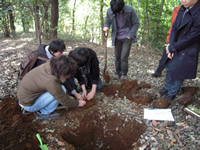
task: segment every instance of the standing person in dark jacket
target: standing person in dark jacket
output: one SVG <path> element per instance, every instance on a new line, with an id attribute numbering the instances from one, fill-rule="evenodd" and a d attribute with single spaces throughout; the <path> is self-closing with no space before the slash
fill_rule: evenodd
<path id="1" fill-rule="evenodd" d="M 38 56 L 50 59 L 51 58 L 55 56 L 56 57 L 57 57 L 63 54 L 63 53 L 66 48 L 66 47 L 63 41 L 59 39 L 54 39 L 49 45 L 43 44 L 45 45 L 41 45 L 39 46 L 37 51 L 38 55 Z M 38 59 L 35 66 L 36 67 L 46 62 L 46 61 Z"/>
<path id="2" fill-rule="evenodd" d="M 166 52 L 166 47 L 169 42 L 169 40 L 171 32 L 172 27 L 174 22 L 175 22 L 177 14 L 178 14 L 179 10 L 182 5 L 179 6 L 174 8 L 171 19 L 171 26 L 167 33 L 167 37 L 166 40 L 165 45 L 162 56 L 159 62 L 158 68 L 156 70 L 152 75 L 152 77 L 155 77 L 156 78 L 161 76 L 162 72 L 166 66 L 166 65 L 168 58 Z"/>
<path id="3" fill-rule="evenodd" d="M 77 99 L 85 99 L 90 100 L 95 96 L 96 90 L 100 90 L 102 88 L 102 84 L 101 80 L 99 76 L 99 62 L 97 57 L 95 51 L 89 48 L 83 47 L 79 47 L 77 48 L 76 48 L 69 53 L 69 57 L 73 58 L 77 63 L 78 66 L 76 75 L 73 77 L 69 78 L 68 82 L 70 82 L 71 87 L 67 86 L 69 87 L 67 88 L 70 93 L 74 95 Z M 82 90 L 82 94 L 77 93 L 77 89 L 74 81 L 74 77 L 78 80 Z M 88 94 L 86 89 L 91 89 L 91 90 Z M 69 83 L 68 83 L 66 81 L 67 85 L 69 85 Z"/>
<path id="4" fill-rule="evenodd" d="M 164 96 L 163 97 L 167 99 L 172 100 L 178 92 L 181 87 L 183 83 L 184 79 L 192 79 L 196 78 L 197 67 L 198 63 L 199 49 L 199 45 L 198 45 L 200 37 L 200 1 L 198 0 L 181 0 L 182 5 L 183 5 L 180 9 L 175 22 L 174 22 L 171 33 L 169 45 L 166 48 L 167 53 L 170 60 L 168 60 L 166 68 L 167 71 L 165 84 L 163 88 L 160 92 L 160 94 Z"/>
<path id="5" fill-rule="evenodd" d="M 110 4 L 111 8 L 108 8 L 105 22 L 103 30 L 104 32 L 108 32 L 111 25 L 112 25 L 112 36 L 111 34 L 112 41 L 112 45 L 115 46 L 115 67 L 116 73 L 115 71 L 114 77 L 118 79 L 121 75 L 121 80 L 123 80 L 127 78 L 128 66 L 128 58 L 129 56 L 132 43 L 136 43 L 137 42 L 136 33 L 139 27 L 139 20 L 137 15 L 136 12 L 132 6 L 125 5 L 124 0 L 111 0 Z"/>

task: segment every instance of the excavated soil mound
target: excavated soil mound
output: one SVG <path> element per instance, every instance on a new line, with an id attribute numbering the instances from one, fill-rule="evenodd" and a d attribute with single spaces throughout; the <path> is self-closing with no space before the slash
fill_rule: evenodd
<path id="1" fill-rule="evenodd" d="M 151 94 L 145 91 L 143 91 L 143 89 L 145 90 L 150 88 L 151 86 L 151 85 L 144 82 L 141 82 L 139 85 L 137 80 L 127 80 L 123 82 L 118 84 L 114 84 L 106 86 L 104 86 L 101 90 L 106 96 L 111 97 L 109 96 L 119 97 L 123 98 L 126 97 L 130 100 L 132 100 L 136 102 L 138 104 L 146 104 L 152 101 L 153 99 Z"/>

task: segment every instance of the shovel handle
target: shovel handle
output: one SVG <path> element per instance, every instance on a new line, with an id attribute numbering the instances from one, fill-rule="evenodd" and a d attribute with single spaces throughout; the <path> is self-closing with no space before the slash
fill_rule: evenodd
<path id="1" fill-rule="evenodd" d="M 40 143 L 40 145 L 43 145 L 43 143 L 39 133 L 37 133 L 36 136 Z"/>
<path id="2" fill-rule="evenodd" d="M 104 37 L 105 41 L 107 41 L 108 33 L 109 32 L 102 32 L 104 33 Z"/>

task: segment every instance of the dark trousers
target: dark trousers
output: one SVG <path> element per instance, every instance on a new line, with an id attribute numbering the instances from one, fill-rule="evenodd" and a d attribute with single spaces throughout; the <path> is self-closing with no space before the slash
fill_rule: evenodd
<path id="1" fill-rule="evenodd" d="M 180 89 L 182 85 L 184 80 L 182 79 L 175 79 L 171 78 L 171 70 L 172 70 L 175 65 L 176 67 L 176 62 L 172 60 L 168 60 L 166 67 L 166 71 L 167 71 L 166 75 L 166 79 L 165 83 L 164 88 L 168 90 L 168 96 L 173 96 L 177 94 Z"/>
<path id="2" fill-rule="evenodd" d="M 128 58 L 129 56 L 132 43 L 132 39 L 127 39 L 128 38 L 124 39 L 116 39 L 115 48 L 115 65 L 116 73 L 121 74 L 122 74 L 126 75 L 128 71 Z"/>
<path id="3" fill-rule="evenodd" d="M 160 58 L 158 67 L 155 72 L 156 75 L 161 75 L 163 70 L 165 69 L 167 61 L 168 60 L 165 47 L 164 48 L 163 53 L 161 59 Z"/>

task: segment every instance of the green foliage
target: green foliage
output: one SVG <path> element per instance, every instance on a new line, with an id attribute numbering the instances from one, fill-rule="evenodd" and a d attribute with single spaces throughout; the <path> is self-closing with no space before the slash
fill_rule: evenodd
<path id="1" fill-rule="evenodd" d="M 102 15 L 105 19 L 107 9 L 110 7 L 110 0 L 59 0 L 59 12 L 58 33 L 67 33 L 68 35 L 72 35 L 76 37 L 76 40 L 84 39 L 98 43 L 101 43 L 101 24 L 100 15 Z M 180 5 L 180 0 L 169 0 L 164 3 L 162 12 L 159 18 L 161 4 L 162 0 L 161 1 L 155 0 L 125 0 L 125 3 L 134 7 L 138 15 L 140 22 L 140 26 L 137 33 L 138 39 L 138 44 L 145 45 L 150 45 L 158 48 L 162 47 L 165 42 L 167 32 L 171 25 L 171 15 L 174 7 Z M 26 32 L 33 28 L 34 28 L 34 18 L 30 10 L 34 8 L 35 0 L 13 0 L 6 3 L 6 6 L 10 6 L 12 1 L 12 7 L 6 7 L 11 8 L 15 11 L 15 23 L 17 27 L 16 29 L 22 31 L 22 29 Z M 44 9 L 42 3 L 49 0 L 38 0 L 39 11 L 40 21 L 42 20 L 43 14 Z M 8 9 L 2 9 L 2 1 L 0 1 L 0 16 L 2 19 L 1 15 L 7 13 Z M 46 22 L 50 27 L 51 5 L 48 10 L 48 20 L 45 20 L 45 24 Z M 103 7 L 103 12 L 100 14 L 100 8 L 101 4 Z"/>

